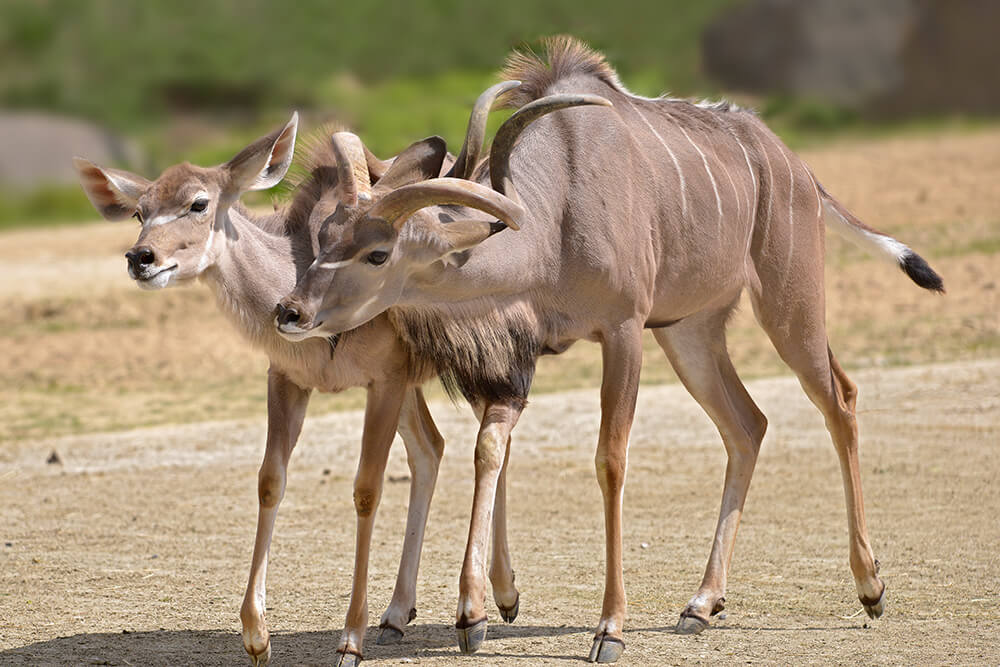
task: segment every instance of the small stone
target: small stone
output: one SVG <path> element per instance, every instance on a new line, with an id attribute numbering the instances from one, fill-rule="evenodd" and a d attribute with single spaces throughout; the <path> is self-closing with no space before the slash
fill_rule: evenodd
<path id="1" fill-rule="evenodd" d="M 326 476 L 330 475 L 332 472 L 333 471 L 329 468 L 325 468 L 322 472 L 323 475 Z"/>
<path id="2" fill-rule="evenodd" d="M 156 559 L 158 558 L 158 554 L 152 554 L 150 557 L 150 559 Z"/>
<path id="3" fill-rule="evenodd" d="M 642 549 L 646 549 L 650 546 L 648 542 L 643 542 L 640 544 L 640 548 Z"/>
<path id="4" fill-rule="evenodd" d="M 62 462 L 61 458 L 56 450 L 52 450 L 52 451 L 46 461 L 47 464 L 61 464 Z"/>
<path id="5" fill-rule="evenodd" d="M 12 547 L 13 545 L 13 543 L 9 541 L 8 541 L 4 543 L 5 548 L 6 547 Z"/>

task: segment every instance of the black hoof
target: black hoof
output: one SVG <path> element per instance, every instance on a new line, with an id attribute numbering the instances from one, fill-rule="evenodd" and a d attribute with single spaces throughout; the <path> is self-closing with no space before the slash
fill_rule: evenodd
<path id="1" fill-rule="evenodd" d="M 487 629 L 487 619 L 484 618 L 479 621 L 471 624 L 467 627 L 460 627 L 456 624 L 456 630 L 460 651 L 464 654 L 471 654 L 475 652 L 480 648 L 486 637 Z"/>
<path id="2" fill-rule="evenodd" d="M 509 608 L 505 608 L 498 603 L 497 605 L 503 620 L 507 623 L 513 623 L 517 617 L 519 610 L 519 593 L 518 593 L 513 606 Z"/>
<path id="3" fill-rule="evenodd" d="M 872 601 L 859 598 L 863 605 L 865 611 L 870 619 L 876 619 L 882 616 L 885 610 L 886 602 L 886 595 L 887 587 L 883 582 L 883 590 L 877 601 L 872 602 Z"/>
<path id="4" fill-rule="evenodd" d="M 386 623 L 381 625 L 376 639 L 376 644 L 381 645 L 389 645 L 399 643 L 402 639 L 404 635 L 403 631 Z"/>
<path id="5" fill-rule="evenodd" d="M 354 653 L 348 653 L 337 651 L 338 660 L 334 663 L 336 667 L 358 667 L 362 660 L 361 656 Z"/>
<path id="6" fill-rule="evenodd" d="M 625 645 L 623 641 L 606 635 L 603 633 L 594 638 L 593 644 L 588 659 L 589 662 L 604 663 L 613 663 L 618 661 L 624 651 Z"/>
<path id="7" fill-rule="evenodd" d="M 710 624 L 708 620 L 696 615 L 692 612 L 685 610 L 681 615 L 675 630 L 676 634 L 689 635 L 698 634 L 708 628 Z"/>

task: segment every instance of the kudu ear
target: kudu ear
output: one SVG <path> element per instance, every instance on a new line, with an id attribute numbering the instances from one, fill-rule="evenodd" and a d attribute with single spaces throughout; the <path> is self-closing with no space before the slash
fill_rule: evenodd
<path id="1" fill-rule="evenodd" d="M 268 189 L 278 184 L 286 174 L 292 161 L 297 130 L 298 116 L 297 111 L 283 128 L 252 143 L 223 166 L 230 176 L 226 187 L 229 193 L 236 195 L 246 191 Z"/>
<path id="2" fill-rule="evenodd" d="M 465 251 L 477 245 L 496 233 L 506 228 L 505 224 L 499 221 L 491 222 L 471 220 L 457 220 L 449 223 L 439 224 L 433 232 L 445 250 L 445 254 L 450 254 Z"/>
<path id="3" fill-rule="evenodd" d="M 145 178 L 125 171 L 101 167 L 81 157 L 73 157 L 73 164 L 78 173 L 81 185 L 89 200 L 101 215 L 108 220 L 120 220 L 133 215 L 136 210 L 138 200 L 151 183 Z"/>
<path id="4" fill-rule="evenodd" d="M 432 136 L 411 145 L 397 156 L 390 167 L 378 181 L 378 186 L 384 189 L 393 190 L 406 185 L 438 177 L 441 173 L 443 163 L 447 154 L 446 143 L 441 137 Z"/>
<path id="5" fill-rule="evenodd" d="M 369 174 L 370 183 L 374 185 L 387 173 L 393 163 L 394 158 L 387 160 L 381 160 L 370 151 L 367 146 L 363 146 L 364 151 Z"/>

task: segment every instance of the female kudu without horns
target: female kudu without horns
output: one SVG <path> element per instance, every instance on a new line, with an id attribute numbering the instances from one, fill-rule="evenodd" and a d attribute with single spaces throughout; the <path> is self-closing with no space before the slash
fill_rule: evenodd
<path id="1" fill-rule="evenodd" d="M 143 289 L 157 289 L 201 279 L 211 287 L 221 310 L 247 339 L 269 356 L 267 445 L 259 476 L 259 517 L 248 586 L 241 611 L 244 646 L 255 664 L 266 664 L 270 655 L 270 639 L 265 620 L 265 585 L 268 553 L 278 507 L 284 493 L 288 461 L 299 435 L 312 388 L 333 393 L 354 386 L 367 386 L 368 400 L 355 493 L 358 516 L 358 550 L 344 642 L 355 642 L 359 653 L 367 618 L 366 578 L 371 532 L 388 448 L 397 429 L 406 446 L 412 479 L 403 552 L 392 600 L 381 619 L 378 643 L 396 643 L 403 635 L 402 628 L 415 617 L 416 579 L 425 525 L 444 445 L 425 403 L 419 386 L 433 374 L 412 365 L 406 348 L 383 315 L 349 334 L 290 343 L 272 327 L 274 305 L 316 256 L 318 229 L 344 193 L 327 132 L 317 133 L 303 163 L 307 174 L 296 187 L 290 205 L 268 216 L 256 216 L 237 203 L 245 190 L 269 188 L 282 180 L 291 163 L 298 121 L 294 116 L 284 128 L 252 144 L 225 165 L 207 169 L 184 164 L 168 168 L 154 183 L 128 172 L 100 167 L 79 157 L 75 161 L 84 190 L 99 212 L 112 221 L 134 215 L 143 224 L 138 241 L 127 253 L 129 274 Z M 495 586 L 505 597 L 498 603 L 505 620 L 514 621 L 517 600 L 503 522 L 504 484 L 501 480 L 494 537 Z M 353 134 L 338 133 L 339 140 L 350 146 L 351 162 L 367 179 L 385 176 L 391 165 L 375 159 Z M 478 99 L 470 123 L 470 135 L 483 137 L 486 115 L 496 96 L 511 84 L 492 87 Z M 465 162 L 478 160 L 478 144 L 460 153 L 456 172 L 463 173 Z"/>
<path id="2" fill-rule="evenodd" d="M 547 63 L 533 54 L 516 53 L 509 59 L 505 77 L 524 81 L 508 95 L 510 106 L 524 105 L 498 133 L 485 168 L 468 180 L 434 178 L 390 191 L 376 186 L 367 200 L 348 201 L 328 220 L 319 257 L 279 308 L 278 328 L 297 337 L 348 331 L 385 311 L 417 357 L 423 357 L 467 396 L 487 406 L 476 446 L 476 486 L 469 540 L 460 581 L 457 627 L 462 648 L 475 651 L 485 635 L 483 552 L 492 502 L 509 434 L 522 408 L 537 354 L 562 351 L 576 339 L 596 340 L 602 346 L 601 426 L 595 461 L 605 505 L 606 579 L 602 611 L 589 659 L 614 662 L 623 650 L 622 504 L 628 439 L 640 373 L 642 329 L 649 327 L 682 381 L 717 426 L 728 454 L 721 513 L 702 584 L 680 615 L 679 632 L 700 632 L 723 607 L 727 572 L 747 491 L 767 422 L 737 376 L 726 350 L 725 324 L 743 290 L 749 291 L 757 319 L 825 419 L 840 461 L 847 504 L 851 567 L 859 597 L 870 617 L 882 614 L 885 592 L 866 530 L 859 473 L 855 388 L 830 351 L 825 330 L 823 272 L 824 220 L 869 250 L 896 262 L 920 287 L 942 291 L 942 281 L 918 255 L 898 241 L 863 225 L 817 183 L 809 169 L 754 114 L 727 104 L 696 104 L 671 98 L 647 99 L 629 93 L 602 57 L 576 41 L 559 37 L 547 43 Z M 594 95 L 606 99 L 613 108 L 583 108 L 537 117 L 564 106 L 595 102 Z M 521 231 L 496 234 L 495 216 Z M 517 146 L 511 138 L 533 118 Z"/>

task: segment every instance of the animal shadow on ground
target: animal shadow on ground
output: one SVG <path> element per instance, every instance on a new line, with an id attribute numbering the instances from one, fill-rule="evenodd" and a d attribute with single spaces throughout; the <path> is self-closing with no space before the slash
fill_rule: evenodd
<path id="1" fill-rule="evenodd" d="M 42 641 L 22 647 L 0 651 L 0 664 L 13 666 L 64 665 L 167 665 L 184 664 L 209 666 L 249 664 L 238 632 L 229 630 L 161 630 L 111 633 L 84 633 Z M 409 625 L 402 643 L 386 646 L 376 645 L 377 628 L 369 627 L 365 641 L 366 659 L 398 661 L 403 658 L 454 654 L 459 657 L 454 628 L 451 624 L 430 624 Z M 272 657 L 270 665 L 330 665 L 341 636 L 341 629 L 323 631 L 272 633 Z M 490 626 L 487 642 L 479 653 L 487 657 L 504 655 L 490 651 L 490 640 L 518 637 L 546 637 L 585 632 L 581 645 L 589 645 L 591 628 L 518 625 L 498 625 Z M 510 653 L 512 657 L 532 657 L 525 654 Z M 551 657 L 578 658 L 582 656 L 543 656 Z"/>

